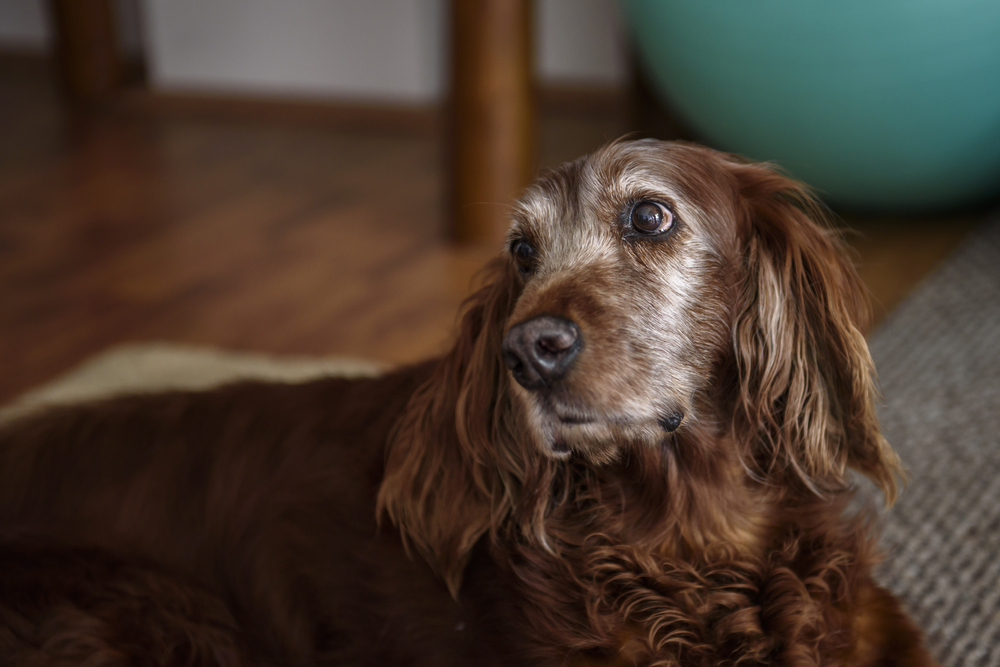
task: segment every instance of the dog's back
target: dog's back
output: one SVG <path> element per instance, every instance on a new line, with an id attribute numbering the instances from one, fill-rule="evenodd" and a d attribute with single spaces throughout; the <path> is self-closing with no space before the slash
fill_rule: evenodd
<path id="1" fill-rule="evenodd" d="M 393 527 L 377 528 L 373 502 L 382 476 L 387 435 L 427 369 L 418 367 L 375 379 L 318 381 L 299 385 L 244 383 L 205 393 L 182 392 L 124 398 L 93 405 L 55 409 L 40 418 L 25 418 L 0 430 L 0 664 L 133 664 L 134 659 L 182 665 L 241 664 L 246 656 L 265 656 L 281 663 L 410 664 L 416 655 L 428 665 L 483 660 L 502 647 L 481 631 L 504 626 L 501 620 L 475 618 L 501 589 L 488 557 L 478 558 L 470 569 L 468 598 L 460 608 L 421 559 L 408 558 Z"/>

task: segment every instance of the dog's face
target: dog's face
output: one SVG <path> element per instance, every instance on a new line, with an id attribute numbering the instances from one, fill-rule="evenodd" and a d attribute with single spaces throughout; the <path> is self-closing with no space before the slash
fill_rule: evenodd
<path id="1" fill-rule="evenodd" d="M 729 340 L 736 250 L 736 187 L 714 152 L 692 146 L 649 142 L 615 143 L 587 159 L 566 165 L 540 179 L 518 202 L 506 247 L 523 284 L 504 331 L 503 358 L 511 374 L 514 399 L 543 452 L 558 459 L 575 453 L 597 462 L 613 459 L 626 447 L 656 444 L 673 432 L 711 415 L 701 414 L 719 356 Z"/>

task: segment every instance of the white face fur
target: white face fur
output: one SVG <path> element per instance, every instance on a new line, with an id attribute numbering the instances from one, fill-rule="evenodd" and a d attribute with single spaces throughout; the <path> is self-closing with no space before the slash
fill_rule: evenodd
<path id="1" fill-rule="evenodd" d="M 511 379 L 513 398 L 542 452 L 559 459 L 575 452 L 599 463 L 618 457 L 623 447 L 653 445 L 713 416 L 707 413 L 713 370 L 728 342 L 734 241 L 735 196 L 721 166 L 712 165 L 701 148 L 649 142 L 612 144 L 589 158 L 566 165 L 543 177 L 518 201 L 507 245 L 524 283 L 507 324 L 507 329 L 540 316 L 552 316 L 574 322 L 579 329 L 580 348 L 564 376 L 542 388 L 527 389 Z"/>

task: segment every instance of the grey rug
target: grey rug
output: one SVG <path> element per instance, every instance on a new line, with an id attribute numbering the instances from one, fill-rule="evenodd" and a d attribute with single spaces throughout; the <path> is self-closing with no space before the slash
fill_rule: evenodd
<path id="1" fill-rule="evenodd" d="M 928 634 L 928 645 L 937 659 L 949 666 L 1000 666 L 1000 215 L 992 216 L 943 266 L 926 279 L 871 336 L 870 343 L 885 398 L 880 417 L 886 438 L 898 452 L 910 474 L 906 491 L 885 517 L 884 543 L 890 552 L 882 572 L 882 581 L 904 599 L 913 615 Z"/>

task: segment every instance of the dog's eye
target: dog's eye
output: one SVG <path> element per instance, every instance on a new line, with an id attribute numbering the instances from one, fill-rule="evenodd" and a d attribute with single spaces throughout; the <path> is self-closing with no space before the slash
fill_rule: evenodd
<path id="1" fill-rule="evenodd" d="M 522 275 L 526 275 L 532 272 L 534 269 L 536 257 L 536 252 L 533 246 L 523 239 L 520 239 L 513 242 L 510 249 L 518 269 Z"/>
<path id="2" fill-rule="evenodd" d="M 644 234 L 658 234 L 666 232 L 673 226 L 674 220 L 673 212 L 664 205 L 650 201 L 642 201 L 633 206 L 630 216 L 631 222 L 634 229 Z"/>

